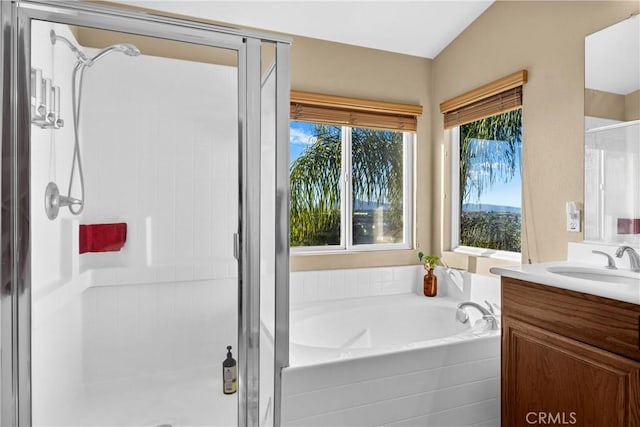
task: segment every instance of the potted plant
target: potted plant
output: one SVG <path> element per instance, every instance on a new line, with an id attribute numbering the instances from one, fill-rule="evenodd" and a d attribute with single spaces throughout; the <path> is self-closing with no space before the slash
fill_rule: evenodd
<path id="1" fill-rule="evenodd" d="M 418 259 L 423 265 L 426 271 L 423 280 L 423 289 L 424 295 L 429 297 L 433 297 L 437 295 L 437 277 L 433 273 L 434 268 L 436 267 L 439 261 L 439 257 L 431 255 L 429 257 L 422 252 L 418 252 Z"/>

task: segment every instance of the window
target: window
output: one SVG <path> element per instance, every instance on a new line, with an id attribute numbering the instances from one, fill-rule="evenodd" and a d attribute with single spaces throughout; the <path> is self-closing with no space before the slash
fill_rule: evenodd
<path id="1" fill-rule="evenodd" d="M 413 132 L 407 132 L 301 121 L 292 121 L 290 125 L 291 247 L 301 250 L 346 250 L 407 249 L 411 247 L 412 219 L 412 202 Z"/>
<path id="2" fill-rule="evenodd" d="M 513 110 L 464 124 L 452 130 L 452 219 L 452 247 L 467 247 L 519 253 L 521 249 L 521 161 L 522 139 L 522 109 Z"/>
<path id="3" fill-rule="evenodd" d="M 440 110 L 444 115 L 444 127 L 451 130 L 452 163 L 451 190 L 452 233 L 451 238 L 451 248 L 471 252 L 480 255 L 486 255 L 488 250 L 494 253 L 498 251 L 508 256 L 521 252 L 521 194 L 522 108 L 523 87 L 527 80 L 527 70 L 521 70 L 441 103 Z"/>

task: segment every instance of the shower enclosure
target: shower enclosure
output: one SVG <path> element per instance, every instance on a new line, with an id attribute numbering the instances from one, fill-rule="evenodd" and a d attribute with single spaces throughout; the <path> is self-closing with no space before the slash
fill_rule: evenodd
<path id="1" fill-rule="evenodd" d="M 288 364 L 288 169 L 289 41 L 277 36 L 79 2 L 9 1 L 0 3 L 2 66 L 1 270 L 0 275 L 0 422 L 1 426 L 70 425 L 95 426 L 280 425 L 280 370 Z M 229 344 L 238 363 L 237 394 L 224 394 L 222 364 Z"/>
<path id="2" fill-rule="evenodd" d="M 640 192 L 640 119 L 592 128 L 585 132 L 585 240 L 597 242 L 611 242 L 635 246 L 640 245 Z"/>

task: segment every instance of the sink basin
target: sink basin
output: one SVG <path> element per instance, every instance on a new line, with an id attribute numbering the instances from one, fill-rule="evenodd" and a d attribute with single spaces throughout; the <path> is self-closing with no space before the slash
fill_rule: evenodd
<path id="1" fill-rule="evenodd" d="M 640 273 L 635 273 L 630 271 L 616 270 L 610 270 L 603 268 L 594 268 L 571 266 L 553 266 L 546 269 L 552 273 L 574 278 L 603 282 L 630 285 L 636 285 L 640 286 Z"/>

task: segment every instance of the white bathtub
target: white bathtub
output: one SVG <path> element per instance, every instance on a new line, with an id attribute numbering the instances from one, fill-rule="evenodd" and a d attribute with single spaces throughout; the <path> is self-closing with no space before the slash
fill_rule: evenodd
<path id="1" fill-rule="evenodd" d="M 413 294 L 404 294 L 383 297 L 379 296 L 302 304 L 291 311 L 290 341 L 291 345 L 291 366 L 299 366 L 367 355 L 389 353 L 418 348 L 438 346 L 473 338 L 497 336 L 496 331 L 487 330 L 485 322 L 480 320 L 480 313 L 469 308 L 470 322 L 464 325 L 455 319 L 457 301 L 449 298 L 428 298 Z"/>
<path id="2" fill-rule="evenodd" d="M 283 424 L 292 426 L 311 425 L 334 426 L 387 425 L 425 426 L 498 426 L 500 422 L 500 332 L 489 330 L 477 310 L 468 309 L 472 324 L 461 325 L 455 318 L 456 304 L 461 301 L 448 297 L 427 298 L 413 293 L 313 302 L 296 305 L 291 313 L 290 339 L 291 343 L 291 366 L 283 371 Z"/>

